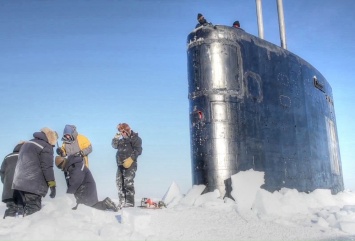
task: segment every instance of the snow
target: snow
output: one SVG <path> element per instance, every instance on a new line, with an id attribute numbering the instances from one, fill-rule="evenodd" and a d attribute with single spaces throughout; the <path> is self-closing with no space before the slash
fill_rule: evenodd
<path id="1" fill-rule="evenodd" d="M 218 190 L 203 194 L 204 185 L 195 185 L 186 194 L 182 194 L 176 182 L 171 184 L 163 198 L 168 207 L 161 209 L 144 209 L 137 207 L 124 209 L 117 212 L 101 211 L 80 204 L 76 211 L 71 209 L 75 204 L 74 196 L 62 193 L 54 199 L 46 198 L 42 200 L 42 210 L 32 215 L 24 217 L 1 219 L 0 230 L 0 240 L 355 240 L 355 192 L 345 191 L 332 196 L 330 191 L 318 189 L 308 194 L 284 188 L 279 191 L 271 193 L 259 188 L 263 183 L 264 173 L 250 170 L 232 176 L 232 199 L 222 199 Z M 5 204 L 1 203 L 0 212 L 4 212 Z M 140 206 L 140 200 L 136 200 L 136 204 Z"/>

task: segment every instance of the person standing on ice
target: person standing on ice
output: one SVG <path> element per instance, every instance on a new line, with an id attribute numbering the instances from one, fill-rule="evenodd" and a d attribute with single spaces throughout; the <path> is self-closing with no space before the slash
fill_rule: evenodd
<path id="1" fill-rule="evenodd" d="M 15 169 L 18 159 L 20 149 L 24 142 L 20 142 L 20 143 L 16 145 L 12 153 L 8 154 L 4 159 L 2 163 L 0 171 L 1 181 L 3 184 L 2 200 L 6 205 L 7 209 L 5 211 L 3 219 L 8 216 L 11 217 L 15 217 L 17 213 L 19 215 L 23 215 L 23 204 L 18 191 L 12 189 L 12 185 L 14 176 Z"/>
<path id="2" fill-rule="evenodd" d="M 76 210 L 79 204 L 83 204 L 100 210 L 111 210 L 117 212 L 118 209 L 113 201 L 108 197 L 103 200 L 99 202 L 98 200 L 96 184 L 91 172 L 84 163 L 82 157 L 74 155 L 71 155 L 66 158 L 60 156 L 56 156 L 55 161 L 56 166 L 60 169 L 65 172 L 65 176 L 67 184 L 67 193 L 73 194 L 76 199 L 76 205 L 72 210 Z"/>
<path id="3" fill-rule="evenodd" d="M 117 165 L 118 167 L 116 175 L 116 183 L 118 191 L 119 203 L 119 207 L 134 207 L 135 204 L 134 201 L 135 190 L 134 183 L 135 174 L 137 170 L 137 160 L 138 156 L 142 154 L 142 139 L 138 135 L 138 133 L 134 132 L 127 123 L 122 123 L 117 126 L 118 132 L 114 137 L 111 144 L 114 149 L 117 149 L 116 158 Z"/>
<path id="4" fill-rule="evenodd" d="M 64 129 L 63 134 L 62 140 L 63 142 L 62 146 L 57 148 L 56 152 L 59 156 L 64 157 L 68 156 L 73 155 L 79 156 L 83 158 L 85 165 L 89 168 L 88 156 L 92 151 L 92 147 L 91 143 L 88 138 L 78 133 L 75 125 L 71 125 L 67 124 Z"/>
<path id="5" fill-rule="evenodd" d="M 50 197 L 53 198 L 56 196 L 56 185 L 53 167 L 54 156 L 53 149 L 58 138 L 58 136 L 56 132 L 44 126 L 40 131 L 33 134 L 34 139 L 25 142 L 22 146 L 20 150 L 18 159 L 14 174 L 14 178 L 12 186 L 12 189 L 19 191 L 23 205 L 24 203 L 24 212 L 23 216 L 28 216 L 40 210 L 41 206 L 42 197 L 46 196 L 49 188 L 50 190 Z"/>

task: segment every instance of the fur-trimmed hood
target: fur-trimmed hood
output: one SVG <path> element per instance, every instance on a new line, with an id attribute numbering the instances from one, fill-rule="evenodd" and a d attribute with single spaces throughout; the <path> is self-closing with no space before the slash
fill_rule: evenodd
<path id="1" fill-rule="evenodd" d="M 55 158 L 55 164 L 58 168 L 59 169 L 63 170 L 64 167 L 66 162 L 67 162 L 67 159 L 65 157 L 57 156 Z"/>
<path id="2" fill-rule="evenodd" d="M 55 164 L 58 168 L 59 169 L 63 171 L 68 171 L 68 168 L 72 165 L 78 163 L 84 165 L 82 157 L 78 156 L 70 155 L 70 156 L 66 158 L 67 157 L 56 156 L 55 159 Z"/>
<path id="3" fill-rule="evenodd" d="M 56 142 L 57 142 L 58 136 L 57 132 L 54 131 L 47 127 L 45 127 L 40 130 L 40 131 L 44 133 L 46 136 L 49 144 L 53 146 L 55 146 Z"/>
<path id="4" fill-rule="evenodd" d="M 70 155 L 69 157 L 65 158 L 66 157 L 56 156 L 55 159 L 55 165 L 60 169 L 63 171 L 68 171 L 69 166 L 73 165 L 74 164 L 79 163 L 83 164 L 83 160 L 82 157 L 78 156 Z"/>

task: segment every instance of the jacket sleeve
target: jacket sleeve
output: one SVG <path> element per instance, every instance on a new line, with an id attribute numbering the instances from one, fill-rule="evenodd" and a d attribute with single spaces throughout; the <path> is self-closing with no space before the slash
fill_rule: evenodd
<path id="1" fill-rule="evenodd" d="M 133 151 L 132 151 L 131 155 L 132 159 L 136 161 L 139 155 L 141 155 L 142 151 L 142 142 L 141 138 L 137 136 L 137 137 L 133 139 L 131 143 Z"/>
<path id="2" fill-rule="evenodd" d="M 77 190 L 82 184 L 85 177 L 85 172 L 81 170 L 81 165 L 75 164 L 78 166 L 74 167 L 72 166 L 68 168 L 69 176 L 67 184 L 68 184 L 68 186 L 67 193 L 74 194 Z"/>
<path id="3" fill-rule="evenodd" d="M 92 151 L 92 146 L 90 141 L 89 140 L 89 139 L 82 135 L 79 135 L 78 138 L 79 147 L 82 152 L 83 152 L 84 156 L 85 156 L 89 155 Z"/>
<path id="4" fill-rule="evenodd" d="M 61 148 L 63 152 L 63 156 L 67 156 L 66 152 L 65 143 L 63 143 L 61 147 Z"/>
<path id="5" fill-rule="evenodd" d="M 85 156 L 89 155 L 92 151 L 92 148 L 91 143 L 88 147 L 81 150 L 83 152 L 84 156 Z"/>
<path id="6" fill-rule="evenodd" d="M 54 172 L 53 167 L 54 159 L 52 147 L 48 145 L 49 146 L 44 147 L 39 157 L 40 159 L 40 166 L 46 182 L 53 181 L 55 180 Z"/>
<path id="7" fill-rule="evenodd" d="M 111 144 L 114 149 L 118 149 L 118 145 L 119 139 L 115 138 L 113 138 Z"/>

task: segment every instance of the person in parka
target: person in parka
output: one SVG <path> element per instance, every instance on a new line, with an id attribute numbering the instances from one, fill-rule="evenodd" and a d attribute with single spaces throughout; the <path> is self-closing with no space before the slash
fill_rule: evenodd
<path id="1" fill-rule="evenodd" d="M 119 201 L 119 207 L 132 207 L 135 205 L 134 200 L 135 191 L 134 182 L 135 174 L 137 170 L 137 160 L 138 156 L 142 154 L 142 139 L 138 135 L 138 133 L 134 132 L 127 123 L 122 123 L 117 126 L 119 133 L 116 134 L 112 140 L 111 144 L 114 149 L 117 149 L 116 158 L 117 165 L 118 167 L 116 175 L 116 183 L 118 191 Z"/>
<path id="2" fill-rule="evenodd" d="M 83 159 L 85 164 L 89 169 L 89 165 L 88 156 L 92 151 L 92 147 L 91 143 L 88 138 L 83 135 L 79 134 L 78 133 L 75 125 L 71 125 L 67 124 L 64 129 L 63 134 L 62 140 L 63 142 L 62 146 L 56 149 L 56 153 L 60 156 L 64 157 L 72 155 L 80 155 Z"/>
<path id="3" fill-rule="evenodd" d="M 54 198 L 56 194 L 56 186 L 53 165 L 54 158 L 53 149 L 58 138 L 57 132 L 45 127 L 39 132 L 35 132 L 33 135 L 34 139 L 25 142 L 20 149 L 18 160 L 15 170 L 13 183 L 12 185 L 12 189 L 19 191 L 22 201 L 24 204 L 24 216 L 32 214 L 40 210 L 42 197 L 45 197 L 50 187 L 50 197 Z"/>
<path id="4" fill-rule="evenodd" d="M 6 203 L 7 210 L 6 208 L 3 219 L 8 216 L 13 217 L 17 215 L 23 215 L 23 204 L 18 191 L 12 189 L 12 185 L 14 176 L 15 169 L 18 159 L 20 149 L 24 142 L 20 142 L 20 143 L 16 145 L 12 153 L 8 154 L 4 159 L 2 163 L 0 171 L 1 181 L 3 183 L 2 202 Z"/>
<path id="5" fill-rule="evenodd" d="M 197 18 L 198 24 L 196 24 L 195 28 L 198 28 L 202 26 L 213 26 L 213 24 L 209 22 L 207 22 L 207 21 L 203 15 L 204 14 L 198 13 Z"/>
<path id="6" fill-rule="evenodd" d="M 118 210 L 114 202 L 108 197 L 103 200 L 99 202 L 97 194 L 96 184 L 91 172 L 85 165 L 81 156 L 77 155 L 71 155 L 66 158 L 60 156 L 56 156 L 55 160 L 56 166 L 60 169 L 65 172 L 65 176 L 67 184 L 67 194 L 74 194 L 76 201 L 76 205 L 72 210 L 76 210 L 79 204 L 83 204 L 100 210 L 111 210 L 117 212 Z"/>

